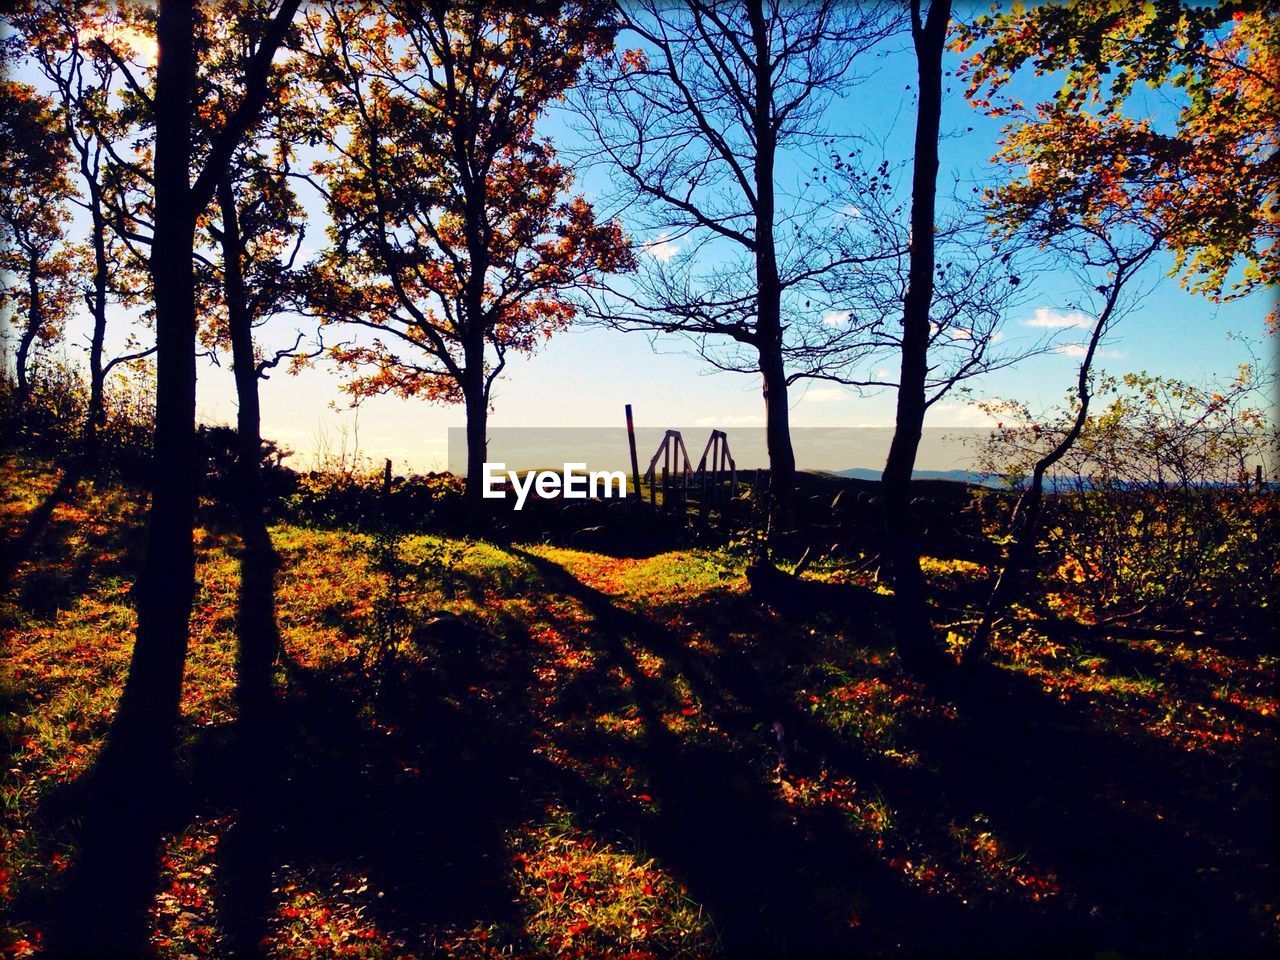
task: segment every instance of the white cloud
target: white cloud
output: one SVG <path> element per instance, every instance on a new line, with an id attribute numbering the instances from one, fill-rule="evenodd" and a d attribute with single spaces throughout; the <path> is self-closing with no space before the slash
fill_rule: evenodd
<path id="1" fill-rule="evenodd" d="M 1058 329 L 1065 328 L 1091 328 L 1094 322 L 1092 318 L 1079 311 L 1065 311 L 1050 307 L 1040 307 L 1035 310 L 1033 317 L 1025 322 L 1027 326 Z"/>
<path id="2" fill-rule="evenodd" d="M 823 314 L 821 319 L 823 324 L 830 327 L 840 327 L 848 323 L 851 317 L 851 312 L 847 310 L 839 311 L 828 311 Z"/>
<path id="3" fill-rule="evenodd" d="M 840 208 L 840 213 L 845 216 L 851 218 L 858 218 L 862 217 L 862 211 L 856 205 L 850 204 L 846 204 Z"/>
<path id="4" fill-rule="evenodd" d="M 808 388 L 800 402 L 807 403 L 828 403 L 837 402 L 847 399 L 848 394 L 843 388 L 836 386 L 821 386 Z"/>
<path id="5" fill-rule="evenodd" d="M 987 427 L 995 425 L 996 419 L 975 403 L 952 402 L 942 401 L 930 407 L 928 426 L 933 427 Z"/>
<path id="6" fill-rule="evenodd" d="M 664 232 L 655 240 L 641 245 L 644 251 L 661 262 L 666 262 L 673 258 L 679 251 L 680 247 L 669 239 L 669 234 Z"/>

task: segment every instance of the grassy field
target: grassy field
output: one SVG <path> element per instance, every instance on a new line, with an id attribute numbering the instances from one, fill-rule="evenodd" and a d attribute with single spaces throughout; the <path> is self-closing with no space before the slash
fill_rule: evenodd
<path id="1" fill-rule="evenodd" d="M 229 526 L 209 520 L 198 531 L 198 586 L 183 702 L 183 789 L 172 804 L 148 923 L 157 957 L 222 956 L 231 915 L 253 870 L 269 877 L 258 941 L 272 957 L 549 956 L 680 957 L 831 952 L 1031 951 L 1131 957 L 1170 951 L 1256 953 L 1275 946 L 1279 930 L 1275 822 L 1276 651 L 1229 635 L 1190 639 L 1047 634 L 1031 619 L 997 637 L 995 667 L 956 689 L 928 690 L 901 674 L 886 636 L 886 589 L 866 575 L 815 567 L 795 603 L 770 608 L 750 595 L 740 554 L 683 549 L 632 559 L 536 544 L 503 547 L 468 540 L 278 525 L 271 532 L 282 561 L 276 600 L 284 650 L 277 668 L 278 761 L 254 796 L 269 820 L 268 841 L 234 855 L 245 795 L 231 787 L 237 543 Z M 129 488 L 65 483 L 52 465 L 6 454 L 0 521 L 20 562 L 0 603 L 4 656 L 4 955 L 36 955 L 77 851 L 77 780 L 93 766 L 128 666 L 135 613 L 130 599 L 144 503 Z M 926 568 L 945 596 L 975 589 L 986 572 L 977 564 L 931 559 Z"/>

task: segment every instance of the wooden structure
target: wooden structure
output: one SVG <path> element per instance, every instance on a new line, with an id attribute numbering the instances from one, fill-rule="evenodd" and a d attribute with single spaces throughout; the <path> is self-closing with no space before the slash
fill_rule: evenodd
<path id="1" fill-rule="evenodd" d="M 736 463 L 731 455 L 726 432 L 713 429 L 696 471 L 701 477 L 701 514 L 705 516 L 712 502 L 731 499 L 736 489 L 737 478 L 736 471 Z M 724 497 L 723 480 L 726 476 L 729 480 L 728 495 Z M 710 457 L 710 467 L 708 467 L 708 457 Z"/>
<path id="2" fill-rule="evenodd" d="M 673 503 L 673 492 L 682 505 L 687 501 L 690 480 L 693 474 L 691 463 L 680 432 L 673 430 L 667 430 L 644 475 L 644 480 L 649 483 L 650 505 L 655 508 L 658 480 L 656 473 L 659 460 L 663 461 L 661 476 L 664 510 L 671 510 Z"/>
<path id="3" fill-rule="evenodd" d="M 672 430 L 666 431 L 642 478 L 638 474 L 635 457 L 635 443 L 630 408 L 628 404 L 628 428 L 638 504 L 642 504 L 641 480 L 648 484 L 650 508 L 656 509 L 659 484 L 662 491 L 663 509 L 670 512 L 678 509 L 683 512 L 687 508 L 691 486 L 696 485 L 701 517 L 705 518 L 713 504 L 721 508 L 734 494 L 737 482 L 736 463 L 730 451 L 727 435 L 723 430 L 713 430 L 696 468 L 692 464 L 680 431 Z"/>

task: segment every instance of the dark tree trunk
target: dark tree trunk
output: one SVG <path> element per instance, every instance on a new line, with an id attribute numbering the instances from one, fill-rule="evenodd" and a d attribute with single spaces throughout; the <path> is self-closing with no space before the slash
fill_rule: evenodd
<path id="1" fill-rule="evenodd" d="M 926 605 L 926 589 L 920 566 L 918 534 L 911 508 L 911 481 L 927 408 L 926 389 L 935 252 L 934 233 L 942 92 L 942 58 L 950 14 L 950 0 L 934 0 L 923 23 L 920 14 L 920 0 L 913 0 L 912 31 L 917 60 L 919 95 L 912 188 L 911 239 L 908 282 L 904 305 L 901 367 L 894 434 L 882 479 L 887 554 L 893 574 L 896 645 L 903 665 L 912 672 L 931 673 L 940 657 Z"/>
<path id="2" fill-rule="evenodd" d="M 794 519 L 794 490 L 796 467 L 789 429 L 788 390 L 779 343 L 773 348 L 760 350 L 760 358 L 766 414 L 766 438 L 770 467 L 769 499 L 770 503 L 768 522 L 771 531 L 789 529 Z"/>
<path id="3" fill-rule="evenodd" d="M 15 367 L 17 394 L 17 404 L 20 409 L 26 406 L 30 398 L 31 386 L 29 377 L 30 355 L 42 321 L 41 297 L 39 283 L 38 263 L 33 259 L 28 268 L 28 314 L 26 324 L 21 334 L 15 360 Z"/>
<path id="4" fill-rule="evenodd" d="M 157 381 L 153 468 L 145 557 L 137 586 L 138 628 L 131 664 L 112 735 L 117 744 L 160 764 L 170 760 L 178 718 L 194 581 L 193 525 L 196 502 L 195 452 L 196 332 L 193 257 L 195 218 L 189 184 L 192 107 L 190 100 L 195 74 L 192 7 L 181 0 L 166 0 L 160 4 L 157 31 L 159 51 L 155 97 L 155 223 L 151 259 L 157 338 Z"/>
<path id="5" fill-rule="evenodd" d="M 479 343 L 468 342 L 464 348 L 464 366 L 462 377 L 466 422 L 467 458 L 465 495 L 469 518 L 474 523 L 482 523 L 485 515 L 483 495 L 483 467 L 487 452 L 487 431 L 488 399 L 485 384 L 486 375 L 484 367 L 484 344 L 482 338 Z"/>
<path id="6" fill-rule="evenodd" d="M 154 895 L 159 843 L 165 816 L 174 795 L 174 753 L 193 591 L 194 559 L 192 536 L 195 502 L 195 309 L 193 265 L 194 219 L 188 183 L 191 115 L 190 93 L 195 83 L 192 6 L 181 0 L 161 0 L 157 24 L 158 58 L 154 101 L 156 126 L 154 235 L 152 262 L 158 343 L 155 448 L 145 555 L 137 587 L 138 627 L 128 675 L 107 744 L 94 769 L 98 784 L 81 826 L 80 855 L 51 927 L 49 949 L 54 956 L 140 956 L 146 953 L 147 907 Z"/>
<path id="7" fill-rule="evenodd" d="M 490 259 L 489 239 L 492 232 L 488 223 L 488 185 L 486 180 L 473 169 L 472 147 L 476 134 L 469 124 L 459 123 L 454 130 L 454 148 L 465 197 L 464 224 L 469 266 L 461 309 L 465 325 L 461 333 L 463 360 L 460 383 L 465 404 L 467 447 L 467 472 L 465 488 L 465 503 L 469 523 L 478 528 L 485 526 L 487 513 L 483 496 L 483 466 L 487 454 L 488 376 L 485 368 L 486 328 L 493 318 L 487 316 L 485 302 L 485 285 Z"/>
<path id="8" fill-rule="evenodd" d="M 96 184 L 96 178 L 90 178 L 86 163 L 82 163 L 90 189 L 92 244 L 94 255 L 93 291 L 91 307 L 93 326 L 90 345 L 90 394 L 85 428 L 86 454 L 91 462 L 96 461 L 101 430 L 105 423 L 105 369 L 103 357 L 107 319 L 106 315 L 109 268 L 106 251 L 106 221 L 102 211 L 100 189 Z"/>
<path id="9" fill-rule="evenodd" d="M 261 464 L 262 451 L 259 380 L 250 309 L 243 276 L 244 250 L 233 187 L 228 177 L 219 183 L 218 196 L 222 225 L 223 293 L 227 308 L 237 400 L 237 511 L 242 541 L 241 578 L 238 618 L 237 697 L 241 721 L 251 743 L 260 741 L 272 698 L 272 673 L 280 644 L 274 604 L 274 584 L 277 562 L 266 521 L 266 500 Z"/>
<path id="10" fill-rule="evenodd" d="M 771 531 L 789 528 L 794 518 L 795 459 L 789 429 L 788 390 L 782 352 L 781 288 L 775 246 L 775 164 L 777 144 L 773 113 L 773 54 L 770 48 L 763 4 L 758 0 L 751 0 L 748 5 L 754 48 L 755 97 L 753 123 L 756 132 L 755 185 L 755 257 L 757 296 L 756 338 L 766 410 L 766 438 L 770 465 L 769 526 Z"/>

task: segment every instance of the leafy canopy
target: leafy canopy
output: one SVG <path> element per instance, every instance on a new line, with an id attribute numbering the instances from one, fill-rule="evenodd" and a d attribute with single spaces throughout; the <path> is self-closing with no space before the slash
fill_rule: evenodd
<path id="1" fill-rule="evenodd" d="M 1175 271 L 1188 289 L 1216 300 L 1235 298 L 1276 282 L 1280 165 L 1276 153 L 1276 131 L 1280 129 L 1280 16 L 1266 0 L 1226 0 L 1206 5 L 1164 0 L 1137 4 L 1123 0 L 1071 0 L 1028 8 L 1016 3 L 1006 12 L 983 16 L 959 28 L 952 47 L 960 53 L 976 47 L 959 72 L 969 80 L 970 102 L 995 114 L 1017 117 L 1005 130 L 1000 159 L 1023 172 L 993 195 L 1009 219 L 1024 221 L 1040 211 L 1048 223 L 1100 225 L 1119 212 L 1129 225 L 1141 224 L 1176 254 Z M 1061 75 L 1064 83 L 1054 99 L 1028 110 L 996 96 L 1018 70 L 1030 66 L 1037 75 Z M 1146 113 L 1140 86 L 1177 93 L 1177 113 L 1171 126 Z"/>

